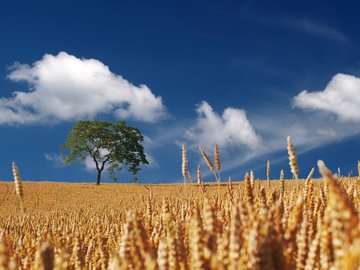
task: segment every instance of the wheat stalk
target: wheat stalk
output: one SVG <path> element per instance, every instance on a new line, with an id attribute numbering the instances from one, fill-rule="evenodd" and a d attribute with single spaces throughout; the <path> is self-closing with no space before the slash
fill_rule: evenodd
<path id="1" fill-rule="evenodd" d="M 280 172 L 280 192 L 281 196 L 284 196 L 285 188 L 285 178 L 283 168 Z"/>
<path id="2" fill-rule="evenodd" d="M 188 162 L 186 149 L 186 145 L 184 144 L 182 144 L 182 173 L 184 180 L 184 193 L 186 197 L 186 177 L 188 170 Z"/>
<path id="3" fill-rule="evenodd" d="M 204 159 L 206 164 L 209 168 L 212 173 L 214 170 L 214 166 L 210 159 L 204 150 L 200 147 L 199 146 L 199 150 L 201 154 Z"/>
<path id="4" fill-rule="evenodd" d="M 220 182 L 220 172 L 221 168 L 220 157 L 219 149 L 217 144 L 215 144 L 214 147 L 214 159 L 215 167 L 218 173 L 218 176 L 217 181 Z"/>
<path id="5" fill-rule="evenodd" d="M 295 179 L 298 179 L 299 172 L 297 160 L 294 147 L 291 141 L 291 137 L 289 135 L 287 138 L 287 147 L 289 158 L 289 162 L 291 170 L 292 173 Z"/>
<path id="6" fill-rule="evenodd" d="M 13 178 L 14 176 L 15 191 L 19 199 L 20 203 L 21 210 L 24 214 L 25 210 L 25 209 L 23 205 L 23 197 L 24 197 L 22 181 L 21 180 L 19 171 L 17 166 L 15 162 L 12 163 Z"/>
<path id="7" fill-rule="evenodd" d="M 354 206 L 350 201 L 348 197 L 344 192 L 338 180 L 332 175 L 331 171 L 327 168 L 322 160 L 318 160 L 318 164 L 319 170 L 329 187 L 329 199 L 327 211 L 330 217 L 330 228 L 332 232 L 332 244 L 334 248 L 334 256 L 337 263 L 341 263 L 344 258 L 344 249 L 348 249 L 356 239 L 360 239 L 359 218 Z M 341 265 L 336 265 L 337 269 Z"/>
<path id="8" fill-rule="evenodd" d="M 200 165 L 198 165 L 197 170 L 197 183 L 200 188 L 201 191 L 203 195 L 205 195 L 206 189 L 204 184 L 202 180 Z"/>
<path id="9" fill-rule="evenodd" d="M 251 170 L 250 173 L 250 177 L 251 189 L 254 189 L 255 183 L 255 178 L 253 170 Z"/>
<path id="10" fill-rule="evenodd" d="M 266 173 L 268 185 L 269 190 L 270 188 L 270 160 L 268 160 L 267 163 L 267 168 Z"/>
<path id="11" fill-rule="evenodd" d="M 197 181 L 198 185 L 200 185 L 202 181 L 201 170 L 200 165 L 198 165 L 197 168 Z"/>
<path id="12" fill-rule="evenodd" d="M 204 160 L 206 164 L 210 170 L 213 174 L 215 178 L 215 179 L 219 184 L 219 180 L 217 175 L 214 169 L 214 166 L 209 157 L 204 150 L 200 146 L 199 149 L 200 153 Z"/>

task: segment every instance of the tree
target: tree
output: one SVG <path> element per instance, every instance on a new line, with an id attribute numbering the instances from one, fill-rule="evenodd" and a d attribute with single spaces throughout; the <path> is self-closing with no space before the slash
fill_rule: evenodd
<path id="1" fill-rule="evenodd" d="M 69 133 L 66 143 L 61 147 L 65 150 L 71 151 L 64 158 L 65 163 L 71 164 L 79 161 L 84 162 L 89 156 L 93 160 L 96 166 L 97 174 L 97 185 L 100 184 L 101 175 L 106 165 L 112 179 L 117 182 L 115 173 L 125 168 L 134 176 L 136 182 L 136 174 L 140 168 L 140 164 L 148 164 L 143 147 L 141 143 L 144 139 L 139 129 L 128 126 L 122 121 L 114 123 L 103 121 L 97 121 L 79 121 Z"/>

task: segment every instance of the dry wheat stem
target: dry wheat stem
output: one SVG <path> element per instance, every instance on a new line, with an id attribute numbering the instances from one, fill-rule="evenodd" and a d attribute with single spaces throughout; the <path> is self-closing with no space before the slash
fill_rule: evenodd
<path id="1" fill-rule="evenodd" d="M 267 165 L 266 174 L 268 183 L 268 187 L 270 190 L 270 160 L 267 161 Z"/>
<path id="2" fill-rule="evenodd" d="M 217 179 L 219 183 L 221 180 L 220 175 L 221 165 L 220 160 L 220 156 L 219 149 L 217 144 L 215 144 L 214 147 L 214 159 L 215 167 L 217 171 L 218 175 L 217 176 L 218 178 Z"/>
<path id="3" fill-rule="evenodd" d="M 21 180 L 19 171 L 17 166 L 15 162 L 13 162 L 12 165 L 12 169 L 14 178 L 15 190 L 17 195 L 19 199 L 21 210 L 22 213 L 26 212 L 23 204 L 23 196 L 24 198 L 22 182 Z"/>
<path id="4" fill-rule="evenodd" d="M 204 160 L 206 164 L 210 170 L 213 174 L 215 178 L 215 180 L 219 183 L 218 175 L 216 173 L 214 169 L 214 166 L 209 157 L 204 150 L 200 146 L 199 149 L 200 153 Z"/>
<path id="5" fill-rule="evenodd" d="M 292 173 L 295 179 L 298 179 L 299 172 L 297 160 L 294 147 L 291 141 L 291 137 L 289 135 L 287 138 L 287 147 L 289 158 L 289 163 L 291 170 Z"/>
<path id="6" fill-rule="evenodd" d="M 186 177 L 188 170 L 188 162 L 186 149 L 186 145 L 184 144 L 182 144 L 182 173 L 184 180 L 184 194 L 186 197 Z"/>

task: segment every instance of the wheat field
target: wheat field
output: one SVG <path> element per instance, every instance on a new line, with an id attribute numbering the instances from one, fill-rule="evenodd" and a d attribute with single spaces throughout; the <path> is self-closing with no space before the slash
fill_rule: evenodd
<path id="1" fill-rule="evenodd" d="M 256 181 L 247 174 L 245 181 L 216 184 L 187 184 L 185 194 L 183 184 L 155 185 L 125 184 L 88 184 L 20 182 L 21 190 L 16 189 L 14 183 L 0 183 L 0 269 L 191 269 L 359 269 L 360 245 L 359 211 L 360 207 L 359 178 L 336 178 L 324 167 L 322 171 L 324 179 L 286 180 Z"/>

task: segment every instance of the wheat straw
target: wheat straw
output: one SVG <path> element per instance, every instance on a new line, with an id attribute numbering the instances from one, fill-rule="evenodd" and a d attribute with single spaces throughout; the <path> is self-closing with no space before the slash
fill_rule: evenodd
<path id="1" fill-rule="evenodd" d="M 182 144 L 182 173 L 184 180 L 184 193 L 186 197 L 186 177 L 188 170 L 188 162 L 186 149 L 186 145 L 184 144 Z"/>
<path id="2" fill-rule="evenodd" d="M 298 167 L 297 160 L 294 147 L 291 141 L 291 137 L 289 135 L 287 138 L 287 147 L 289 158 L 289 162 L 291 170 L 292 173 L 295 179 L 298 179 L 299 171 Z"/>
<path id="3" fill-rule="evenodd" d="M 219 149 L 217 144 L 215 144 L 214 147 L 214 159 L 215 167 L 218 173 L 218 182 L 220 182 L 220 168 L 221 170 L 220 156 Z"/>
<path id="4" fill-rule="evenodd" d="M 21 180 L 19 171 L 17 166 L 15 162 L 13 162 L 12 165 L 13 174 L 14 178 L 15 190 L 20 202 L 21 211 L 24 212 L 25 210 L 23 204 L 23 196 L 24 198 L 22 182 Z"/>
<path id="5" fill-rule="evenodd" d="M 267 163 L 266 175 L 267 177 L 268 187 L 270 190 L 270 160 L 268 160 Z"/>

